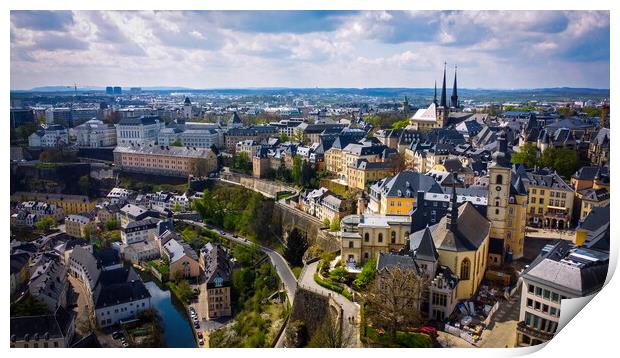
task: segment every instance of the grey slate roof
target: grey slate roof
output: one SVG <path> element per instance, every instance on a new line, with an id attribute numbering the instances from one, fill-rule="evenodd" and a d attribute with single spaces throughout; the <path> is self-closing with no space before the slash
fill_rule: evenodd
<path id="1" fill-rule="evenodd" d="M 133 268 L 120 268 L 113 270 L 102 272 L 99 282 L 94 293 L 95 308 L 100 308 L 151 297 L 149 292 Z"/>
<path id="2" fill-rule="evenodd" d="M 377 262 L 377 271 L 380 271 L 384 269 L 388 270 L 393 267 L 397 267 L 407 269 L 412 269 L 419 273 L 421 273 L 413 257 L 405 254 L 389 253 L 380 253 Z"/>
<path id="3" fill-rule="evenodd" d="M 41 339 L 56 339 L 66 337 L 73 323 L 75 317 L 73 311 L 67 310 L 60 306 L 54 314 L 35 316 L 10 317 L 10 342 L 21 341 L 26 337 L 32 341 L 35 337 Z"/>
<path id="4" fill-rule="evenodd" d="M 490 222 L 478 212 L 470 202 L 466 202 L 458 207 L 457 231 L 453 232 L 447 228 L 447 220 L 448 216 L 444 216 L 437 224 L 428 228 L 432 235 L 435 246 L 437 250 L 455 251 L 473 251 L 478 249 L 489 233 L 490 227 Z M 424 235 L 424 231 L 419 231 L 410 235 L 411 244 L 420 240 L 420 236 Z"/>
<path id="5" fill-rule="evenodd" d="M 379 181 L 373 185 L 373 190 L 384 196 L 393 197 L 415 197 L 418 191 L 441 193 L 443 192 L 440 186 L 432 177 L 408 170 L 399 173 L 394 176 L 385 178 Z"/>
<path id="6" fill-rule="evenodd" d="M 547 252 L 544 252 L 536 258 L 528 268 L 520 275 L 525 279 L 537 282 L 568 293 L 575 297 L 582 297 L 593 293 L 601 289 L 607 276 L 609 258 L 608 254 L 585 248 L 576 248 L 569 242 L 561 240 Z"/>
<path id="7" fill-rule="evenodd" d="M 151 125 L 156 123 L 156 120 L 160 121 L 160 120 L 159 116 L 141 116 L 139 117 L 130 117 L 121 119 L 118 124 L 121 125 Z"/>
<path id="8" fill-rule="evenodd" d="M 430 228 L 427 226 L 422 235 L 417 235 L 410 243 L 410 248 L 414 253 L 415 257 L 422 260 L 434 262 L 438 260 L 439 256 L 434 243 Z"/>

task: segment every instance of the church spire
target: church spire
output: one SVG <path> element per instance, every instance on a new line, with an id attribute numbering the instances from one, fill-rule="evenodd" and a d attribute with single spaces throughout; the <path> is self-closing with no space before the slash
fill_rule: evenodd
<path id="1" fill-rule="evenodd" d="M 436 107 L 438 103 L 437 102 L 437 86 L 436 81 L 435 79 L 434 90 L 434 94 L 433 103 L 434 103 Z"/>
<path id="2" fill-rule="evenodd" d="M 444 67 L 443 80 L 441 93 L 440 106 L 445 108 L 447 107 L 446 96 L 446 62 L 444 62 Z"/>
<path id="3" fill-rule="evenodd" d="M 456 184 L 457 176 L 456 172 L 452 172 L 453 175 L 451 199 L 448 213 L 447 215 L 446 228 L 452 232 L 456 232 L 457 228 L 458 214 L 458 206 L 457 201 Z"/>
<path id="4" fill-rule="evenodd" d="M 455 64 L 455 70 L 454 81 L 451 99 L 451 107 L 456 108 L 460 107 L 459 106 L 458 103 L 457 84 L 457 67 Z"/>

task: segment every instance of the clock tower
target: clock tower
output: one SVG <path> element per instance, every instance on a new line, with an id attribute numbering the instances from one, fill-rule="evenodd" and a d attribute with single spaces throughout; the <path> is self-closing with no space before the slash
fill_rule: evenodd
<path id="1" fill-rule="evenodd" d="M 503 249 L 501 253 L 497 252 L 492 253 L 499 257 L 490 258 L 490 263 L 494 263 L 501 264 L 505 258 L 506 248 L 506 243 L 511 235 L 510 230 L 509 210 L 511 189 L 511 169 L 507 151 L 506 133 L 502 130 L 499 134 L 498 141 L 498 147 L 496 151 L 493 155 L 493 161 L 489 168 L 489 178 L 487 204 L 487 218 L 491 223 L 490 238 L 495 241 L 501 240 Z"/>

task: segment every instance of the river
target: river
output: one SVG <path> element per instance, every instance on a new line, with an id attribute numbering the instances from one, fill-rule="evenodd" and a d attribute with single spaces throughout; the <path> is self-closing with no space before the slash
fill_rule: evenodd
<path id="1" fill-rule="evenodd" d="M 151 295 L 151 304 L 160 314 L 162 318 L 164 330 L 165 344 L 166 348 L 191 348 L 196 347 L 193 330 L 190 325 L 191 324 L 187 315 L 184 311 L 182 304 L 172 297 L 170 290 L 164 290 L 153 281 L 146 281 L 145 285 Z"/>

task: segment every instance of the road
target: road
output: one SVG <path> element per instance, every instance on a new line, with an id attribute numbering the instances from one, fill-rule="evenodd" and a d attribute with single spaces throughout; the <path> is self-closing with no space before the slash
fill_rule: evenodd
<path id="1" fill-rule="evenodd" d="M 331 295 L 334 299 L 343 308 L 344 321 L 343 319 L 344 324 L 348 326 L 350 331 L 354 332 L 352 339 L 348 346 L 353 347 L 360 347 L 361 343 L 359 339 L 360 308 L 358 304 L 350 301 L 343 296 L 335 292 L 325 289 L 314 281 L 314 273 L 316 273 L 319 261 L 309 264 L 304 267 L 299 279 L 300 287 L 307 288 L 324 296 Z M 353 316 L 353 321 L 348 319 Z"/>
<path id="2" fill-rule="evenodd" d="M 295 293 L 297 286 L 297 280 L 284 258 L 280 254 L 273 250 L 260 244 L 256 244 L 270 259 L 271 263 L 276 269 L 277 273 L 283 284 L 292 307 L 294 301 Z M 245 245 L 250 245 L 254 243 L 240 236 L 235 237 L 232 233 L 226 232 L 220 229 L 204 224 L 205 223 L 189 220 L 179 220 L 189 224 L 216 231 L 222 236 L 235 242 Z"/>

